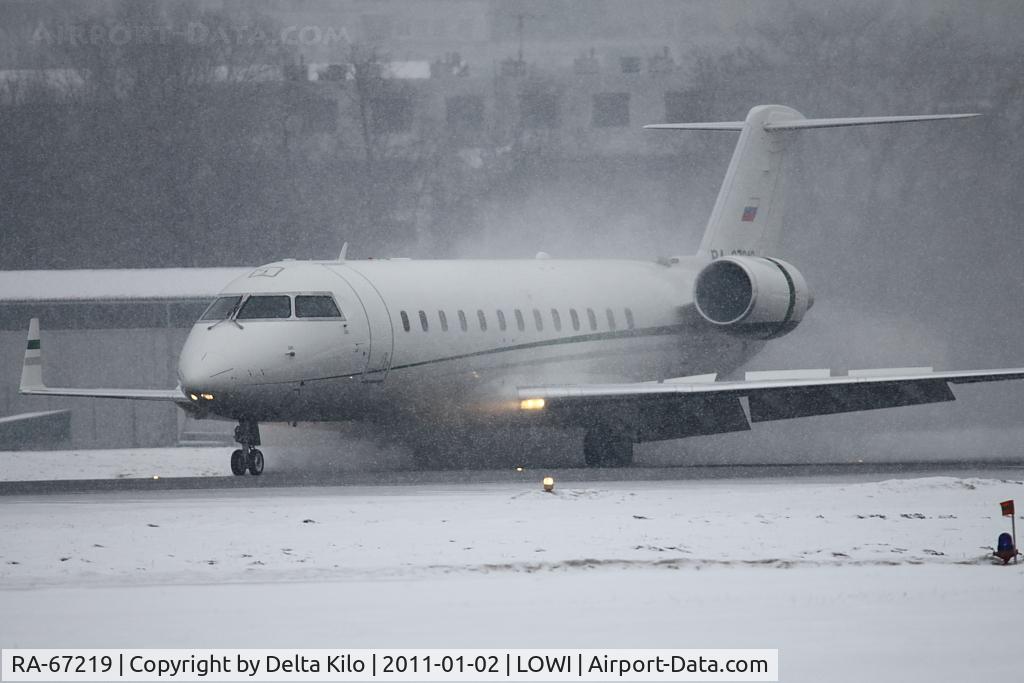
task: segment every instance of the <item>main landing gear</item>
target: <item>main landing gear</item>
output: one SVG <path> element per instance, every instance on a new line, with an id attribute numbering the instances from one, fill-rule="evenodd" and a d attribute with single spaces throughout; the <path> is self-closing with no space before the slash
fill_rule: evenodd
<path id="1" fill-rule="evenodd" d="M 633 464 L 633 441 L 630 434 L 605 427 L 596 427 L 587 430 L 584 437 L 583 446 L 585 464 L 589 467 L 627 467 Z"/>
<path id="2" fill-rule="evenodd" d="M 260 475 L 264 468 L 264 455 L 255 446 L 260 445 L 260 436 L 257 422 L 249 420 L 241 420 L 234 433 L 235 440 L 243 447 L 232 452 L 230 462 L 231 470 L 234 475 L 244 475 L 247 470 L 253 475 Z"/>

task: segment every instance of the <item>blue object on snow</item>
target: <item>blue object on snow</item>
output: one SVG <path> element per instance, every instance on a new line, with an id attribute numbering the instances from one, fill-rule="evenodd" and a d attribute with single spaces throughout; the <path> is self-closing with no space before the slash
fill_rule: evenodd
<path id="1" fill-rule="evenodd" d="M 1014 543 L 1013 538 L 1010 533 L 1003 532 L 999 535 L 997 545 L 997 553 L 1002 552 L 1012 552 L 1014 549 Z"/>

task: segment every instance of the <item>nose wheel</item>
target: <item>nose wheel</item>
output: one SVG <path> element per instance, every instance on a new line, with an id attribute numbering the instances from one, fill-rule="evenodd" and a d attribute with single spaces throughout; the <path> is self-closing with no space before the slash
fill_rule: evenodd
<path id="1" fill-rule="evenodd" d="M 253 475 L 261 475 L 264 469 L 264 457 L 262 452 L 254 446 L 260 445 L 260 438 L 258 425 L 255 421 L 242 420 L 235 430 L 235 440 L 243 447 L 232 452 L 230 460 L 230 466 L 232 474 L 238 476 L 244 475 L 246 471 Z"/>

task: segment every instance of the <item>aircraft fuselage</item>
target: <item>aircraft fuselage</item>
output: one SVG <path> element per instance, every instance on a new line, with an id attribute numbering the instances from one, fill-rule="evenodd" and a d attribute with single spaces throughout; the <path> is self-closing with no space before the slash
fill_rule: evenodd
<path id="1" fill-rule="evenodd" d="M 517 414 L 516 386 L 556 383 L 642 381 L 732 369 L 758 350 L 762 344 L 730 337 L 704 322 L 692 310 L 693 279 L 708 260 L 693 258 L 664 263 L 622 260 L 537 260 L 419 261 L 399 259 L 338 262 L 284 261 L 262 267 L 228 285 L 220 296 L 285 295 L 291 297 L 330 293 L 344 318 L 298 318 L 294 303 L 288 317 L 200 321 L 194 326 L 180 355 L 180 382 L 198 414 L 263 421 L 358 420 L 394 413 L 436 419 L 455 414 L 461 419 Z"/>

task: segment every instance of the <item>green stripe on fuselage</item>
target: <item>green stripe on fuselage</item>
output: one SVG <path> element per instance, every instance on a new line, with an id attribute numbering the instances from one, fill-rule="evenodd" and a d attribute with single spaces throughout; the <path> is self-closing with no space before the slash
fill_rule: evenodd
<path id="1" fill-rule="evenodd" d="M 40 350 L 41 348 L 40 339 L 29 339 L 27 345 L 27 350 Z"/>

